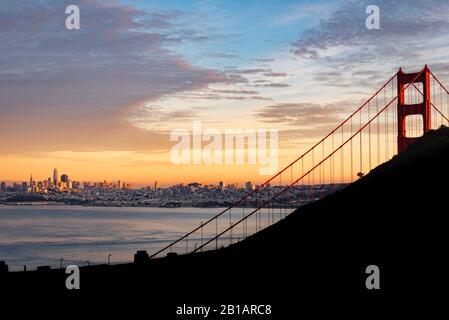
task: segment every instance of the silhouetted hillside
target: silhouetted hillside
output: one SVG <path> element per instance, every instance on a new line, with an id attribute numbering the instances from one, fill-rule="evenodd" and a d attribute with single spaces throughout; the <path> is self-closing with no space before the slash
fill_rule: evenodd
<path id="1" fill-rule="evenodd" d="M 276 233 L 276 241 L 281 241 L 285 237 L 293 236 L 298 237 L 297 230 L 307 221 L 309 227 L 318 222 L 328 226 L 333 221 L 346 229 L 345 225 L 340 225 L 345 219 L 354 218 L 354 221 L 345 221 L 351 225 L 365 221 L 369 224 L 365 227 L 370 230 L 373 224 L 379 224 L 378 220 L 387 223 L 379 230 L 385 230 L 392 223 L 400 222 L 404 224 L 411 223 L 414 218 L 422 219 L 423 224 L 430 217 L 438 217 L 445 209 L 444 203 L 447 192 L 449 161 L 449 128 L 442 126 L 439 130 L 431 131 L 411 145 L 407 150 L 374 169 L 366 175 L 346 188 L 327 197 L 297 210 L 283 221 L 266 229 L 242 243 L 241 247 L 253 246 L 258 241 L 272 241 L 271 237 Z M 329 212 L 337 210 L 341 214 L 337 216 Z M 395 230 L 400 234 L 406 230 Z M 371 212 L 376 215 L 370 217 Z M 428 216 L 419 216 L 426 213 Z M 405 219 L 399 222 L 400 217 Z M 406 210 L 410 210 L 408 216 Z M 435 208 L 435 212 L 430 210 Z"/>

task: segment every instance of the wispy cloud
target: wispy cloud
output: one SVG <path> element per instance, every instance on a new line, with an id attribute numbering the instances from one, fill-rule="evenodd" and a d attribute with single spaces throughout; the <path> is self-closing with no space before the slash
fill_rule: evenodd
<path id="1" fill-rule="evenodd" d="M 265 83 L 263 84 L 257 84 L 253 86 L 257 87 L 272 88 L 283 88 L 288 87 L 291 85 L 284 83 Z"/>
<path id="2" fill-rule="evenodd" d="M 358 88 L 376 88 L 401 66 L 407 71 L 416 71 L 428 63 L 436 72 L 448 59 L 449 42 L 446 37 L 449 29 L 449 3 L 444 1 L 414 1 L 410 0 L 398 1 L 379 0 L 374 3 L 367 0 L 340 2 L 327 18 L 321 19 L 318 25 L 305 31 L 301 35 L 293 44 L 293 52 L 298 59 L 307 61 L 311 64 L 322 66 L 321 70 L 311 75 L 318 84 L 336 88 L 340 87 L 354 90 Z M 365 26 L 366 15 L 365 10 L 370 3 L 378 6 L 380 10 L 380 30 L 368 30 Z"/>
<path id="3" fill-rule="evenodd" d="M 292 143 L 305 142 L 301 139 L 308 139 L 322 136 L 336 127 L 342 121 L 342 117 L 348 112 L 348 106 L 352 106 L 351 101 L 338 101 L 338 102 L 323 104 L 305 102 L 293 103 L 279 103 L 266 106 L 255 110 L 254 114 L 257 120 L 263 123 L 268 123 L 276 125 L 281 128 L 279 136 L 281 143 L 284 147 Z"/>
<path id="4" fill-rule="evenodd" d="M 228 53 L 214 52 L 209 52 L 202 55 L 213 58 L 226 59 L 235 59 L 239 58 L 239 55 L 235 54 Z"/>
<path id="5" fill-rule="evenodd" d="M 274 20 L 274 24 L 283 26 L 298 22 L 298 21 L 306 19 L 313 19 L 318 17 L 324 18 L 327 13 L 331 10 L 331 6 L 328 4 L 319 4 L 308 3 L 304 4 L 298 4 L 294 5 L 289 8 L 289 12 L 285 14 Z"/>
<path id="6" fill-rule="evenodd" d="M 275 60 L 276 59 L 268 58 L 257 58 L 252 60 L 255 60 L 253 61 L 265 63 L 268 62 L 274 62 Z"/>
<path id="7" fill-rule="evenodd" d="M 259 121 L 273 123 L 311 127 L 337 123 L 341 119 L 339 115 L 341 112 L 346 110 L 344 103 L 336 104 L 330 104 L 322 105 L 314 103 L 281 103 L 267 106 L 257 110 L 255 114 Z"/>
<path id="8" fill-rule="evenodd" d="M 269 77 L 286 77 L 287 75 L 287 73 L 283 72 L 272 72 L 271 70 L 268 72 L 263 73 L 264 76 Z"/>
<path id="9" fill-rule="evenodd" d="M 380 30 L 368 30 L 365 26 L 366 13 L 364 9 L 373 2 L 364 0 L 345 2 L 326 19 L 321 20 L 318 26 L 305 31 L 301 37 L 294 43 L 294 51 L 296 55 L 316 59 L 323 59 L 328 62 L 338 65 L 353 66 L 360 63 L 384 61 L 390 59 L 399 62 L 415 55 L 427 54 L 423 50 L 426 46 L 448 30 L 449 24 L 447 17 L 449 13 L 449 3 L 442 1 L 413 1 L 409 0 L 399 1 L 380 0 L 375 3 L 380 9 Z M 340 51 L 336 53 L 329 50 L 336 48 Z"/>

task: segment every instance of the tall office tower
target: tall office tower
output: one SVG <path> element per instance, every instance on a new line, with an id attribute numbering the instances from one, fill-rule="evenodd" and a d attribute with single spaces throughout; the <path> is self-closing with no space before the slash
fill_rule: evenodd
<path id="1" fill-rule="evenodd" d="M 6 192 L 7 190 L 6 182 L 1 182 L 0 191 L 2 192 Z"/>
<path id="2" fill-rule="evenodd" d="M 58 172 L 56 167 L 53 172 L 53 182 L 55 186 L 57 185 L 58 181 Z"/>
<path id="3" fill-rule="evenodd" d="M 121 180 L 118 180 L 117 185 L 117 186 L 119 189 L 123 187 L 122 186 Z"/>
<path id="4" fill-rule="evenodd" d="M 154 189 L 157 189 L 158 187 L 158 181 L 155 181 L 154 184 Z"/>
<path id="5" fill-rule="evenodd" d="M 251 181 L 247 181 L 245 184 L 246 189 L 249 190 L 254 190 L 254 186 L 252 182 Z"/>
<path id="6" fill-rule="evenodd" d="M 33 178 L 31 173 L 30 177 L 29 186 L 29 190 L 30 192 L 34 192 L 34 183 Z"/>
<path id="7" fill-rule="evenodd" d="M 225 187 L 225 182 L 224 181 L 220 181 L 218 185 L 220 189 L 224 189 Z"/>
<path id="8" fill-rule="evenodd" d="M 61 177 L 61 182 L 63 182 L 68 183 L 69 181 L 68 175 L 64 174 L 62 174 Z"/>

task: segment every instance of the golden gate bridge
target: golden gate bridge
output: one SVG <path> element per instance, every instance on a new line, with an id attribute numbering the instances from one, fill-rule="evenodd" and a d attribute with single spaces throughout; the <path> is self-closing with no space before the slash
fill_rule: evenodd
<path id="1" fill-rule="evenodd" d="M 404 73 L 401 68 L 383 85 L 359 107 L 333 130 L 300 156 L 258 187 L 188 233 L 178 238 L 150 256 L 151 259 L 169 254 L 186 254 L 217 249 L 237 242 L 275 223 L 308 202 L 317 200 L 329 193 L 324 186 L 340 186 L 353 182 L 375 167 L 403 151 L 414 141 L 427 132 L 443 125 L 449 125 L 449 92 L 426 65 L 421 71 L 413 73 Z M 293 201 L 289 196 L 287 204 L 282 200 L 287 192 L 296 194 Z"/>

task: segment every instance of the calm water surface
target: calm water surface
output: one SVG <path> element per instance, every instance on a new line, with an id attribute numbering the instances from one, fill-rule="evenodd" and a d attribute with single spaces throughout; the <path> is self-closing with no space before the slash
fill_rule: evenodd
<path id="1" fill-rule="evenodd" d="M 58 267 L 60 258 L 64 259 L 64 265 L 72 263 L 79 265 L 86 265 L 88 260 L 91 264 L 107 262 L 108 254 L 111 254 L 111 263 L 128 262 L 132 261 L 134 253 L 138 250 L 146 250 L 150 253 L 154 252 L 169 241 L 178 237 L 189 231 L 221 210 L 221 208 L 114 208 L 96 207 L 40 205 L 26 206 L 8 206 L 0 205 L 0 260 L 5 260 L 11 270 L 22 270 L 25 264 L 29 270 L 41 265 L 49 265 L 53 268 Z"/>

